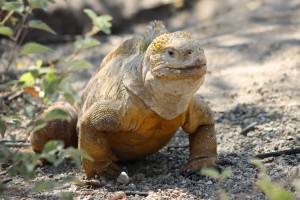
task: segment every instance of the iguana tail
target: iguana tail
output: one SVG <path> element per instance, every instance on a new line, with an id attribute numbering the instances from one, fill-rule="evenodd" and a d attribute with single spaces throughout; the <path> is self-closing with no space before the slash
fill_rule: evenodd
<path id="1" fill-rule="evenodd" d="M 78 138 L 76 130 L 76 126 L 78 118 L 78 109 L 76 109 L 67 102 L 65 101 L 58 101 L 51 106 L 36 118 L 36 121 L 43 118 L 48 113 L 56 109 L 60 109 L 66 111 L 70 116 L 70 120 L 57 119 L 51 120 L 47 123 L 47 125 L 40 129 L 30 133 L 30 142 L 33 150 L 37 153 L 42 152 L 44 146 L 48 141 L 53 140 L 62 140 L 66 147 L 72 146 L 77 147 L 78 145 Z"/>

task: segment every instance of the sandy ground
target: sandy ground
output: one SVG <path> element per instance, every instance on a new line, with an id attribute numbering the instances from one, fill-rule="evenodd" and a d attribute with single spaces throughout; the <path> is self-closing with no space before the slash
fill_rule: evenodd
<path id="1" fill-rule="evenodd" d="M 37 177 L 30 181 L 25 181 L 19 177 L 15 177 L 12 181 L 7 184 L 7 190 L 0 199 L 53 199 L 55 194 L 61 191 L 68 191 L 72 193 L 75 199 L 106 199 L 118 191 L 139 191 L 148 192 L 148 196 L 128 195 L 126 199 L 220 199 L 221 188 L 229 194 L 230 199 L 266 199 L 265 195 L 254 185 L 260 171 L 249 164 L 249 158 L 257 154 L 283 150 L 293 148 L 300 148 L 300 4 L 297 0 L 283 1 L 278 0 L 270 1 L 241 1 L 237 6 L 213 20 L 202 24 L 196 24 L 186 29 L 196 38 L 200 41 L 206 53 L 209 64 L 209 70 L 204 84 L 198 91 L 210 105 L 215 114 L 218 143 L 218 150 L 221 158 L 231 159 L 233 174 L 221 184 L 210 178 L 193 175 L 187 177 L 180 174 L 180 167 L 188 157 L 187 138 L 180 130 L 168 145 L 157 153 L 142 160 L 131 163 L 123 163 L 122 168 L 128 175 L 130 179 L 129 184 L 122 184 L 114 180 L 100 179 L 101 186 L 97 188 L 86 186 L 80 187 L 72 184 L 61 187 L 53 192 L 44 192 L 36 194 L 29 194 L 28 190 L 37 180 L 54 180 L 59 182 L 67 175 L 72 175 L 80 178 L 84 175 L 81 169 L 77 169 L 68 159 L 58 168 L 47 166 L 36 169 Z M 296 179 L 300 179 L 300 154 L 279 156 L 265 163 L 268 174 L 275 183 L 290 190 L 294 191 L 292 183 Z M 95 48 L 86 52 L 82 55 L 97 65 L 105 54 L 128 36 L 115 37 L 107 37 L 100 48 Z M 81 88 L 94 71 L 95 67 L 90 70 L 75 74 L 73 78 L 75 88 Z M 56 54 L 51 56 L 60 56 L 70 51 L 71 46 L 67 44 L 56 47 Z M 258 124 L 245 136 L 240 134 L 241 130 L 254 122 Z M 293 192 L 295 199 L 300 198 Z"/>

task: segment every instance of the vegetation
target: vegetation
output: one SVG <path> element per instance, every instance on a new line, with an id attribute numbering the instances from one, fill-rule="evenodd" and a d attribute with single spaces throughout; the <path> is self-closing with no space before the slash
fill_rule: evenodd
<path id="1" fill-rule="evenodd" d="M 41 20 L 32 19 L 33 11 L 37 9 L 47 11 L 49 4 L 55 3 L 55 0 L 30 0 L 26 1 L 18 0 L 10 1 L 0 0 L 0 4 L 1 8 L 0 13 L 2 21 L 0 23 L 0 35 L 8 38 L 13 44 L 8 51 L 10 52 L 8 57 L 1 56 L 0 64 L 5 68 L 0 80 L 3 84 L 1 82 L 0 92 L 3 94 L 14 95 L 20 92 L 25 95 L 21 96 L 30 99 L 28 104 L 24 105 L 23 112 L 16 112 L 3 97 L 0 100 L 0 133 L 3 138 L 9 129 L 10 132 L 18 129 L 25 129 L 27 133 L 44 127 L 49 120 L 60 118 L 63 119 L 69 119 L 68 114 L 62 110 L 55 110 L 47 115 L 42 119 L 34 121 L 37 113 L 44 109 L 46 105 L 56 101 L 62 95 L 70 104 L 80 103 L 81 99 L 68 83 L 68 79 L 71 73 L 90 67 L 91 65 L 87 60 L 77 59 L 76 56 L 85 49 L 100 45 L 99 41 L 92 37 L 100 31 L 110 35 L 111 20 L 111 16 L 98 16 L 90 9 L 83 10 L 92 21 L 92 29 L 83 36 L 78 36 L 77 35 L 72 54 L 62 60 L 55 62 L 45 62 L 41 60 L 36 60 L 34 65 L 21 67 L 26 70 L 25 73 L 21 74 L 14 80 L 9 79 L 5 80 L 11 70 L 10 66 L 14 63 L 15 59 L 21 56 L 27 56 L 31 54 L 41 54 L 53 51 L 50 47 L 34 42 L 27 42 L 23 44 L 24 38 L 30 29 L 38 29 L 52 34 L 56 34 L 54 30 Z M 44 159 L 56 166 L 60 164 L 66 156 L 71 157 L 78 168 L 80 165 L 80 157 L 91 159 L 84 151 L 72 148 L 63 149 L 64 144 L 60 141 L 51 141 L 45 145 L 44 151 L 38 155 L 31 153 L 23 153 L 20 149 L 14 150 L 10 148 L 4 143 L 0 143 L 0 161 L 1 165 L 10 176 L 20 175 L 26 179 L 34 178 L 34 170 L 37 165 L 39 159 Z M 57 182 L 38 182 L 31 192 L 36 192 L 47 189 L 52 190 L 58 186 Z M 57 195 L 63 199 L 70 199 L 70 195 L 65 193 Z M 5 190 L 4 184 L 5 180 L 0 180 L 0 193 Z M 66 177 L 63 183 L 71 181 L 75 178 Z M 59 65 L 63 70 L 58 70 Z M 11 138 L 13 142 L 16 138 Z"/>
<path id="2" fill-rule="evenodd" d="M 253 165 L 254 166 L 260 170 L 260 173 L 256 182 L 256 184 L 257 188 L 265 194 L 268 199 L 273 200 L 293 200 L 294 198 L 291 191 L 290 191 L 271 181 L 271 179 L 267 174 L 267 170 L 262 161 L 263 160 L 255 159 L 250 160 L 250 161 Z M 207 176 L 216 180 L 220 189 L 220 199 L 225 200 L 229 200 L 230 198 L 226 192 L 222 189 L 222 185 L 226 179 L 232 175 L 232 170 L 231 168 L 227 168 L 220 172 L 213 168 L 206 168 L 202 170 L 201 169 L 201 174 L 205 176 Z M 298 194 L 300 197 L 300 180 L 295 180 L 294 183 L 293 183 Z"/>

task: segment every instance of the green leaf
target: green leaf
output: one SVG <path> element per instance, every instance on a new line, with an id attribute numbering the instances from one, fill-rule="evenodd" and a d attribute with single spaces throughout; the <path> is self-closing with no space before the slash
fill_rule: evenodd
<path id="1" fill-rule="evenodd" d="M 36 108 L 36 107 L 32 105 L 27 105 L 29 106 L 25 106 L 24 111 L 24 115 L 27 117 L 32 119 L 33 117 L 34 119 Z"/>
<path id="2" fill-rule="evenodd" d="M 85 150 L 80 149 L 76 149 L 72 147 L 68 147 L 70 148 L 66 149 L 64 154 L 67 156 L 71 156 L 71 157 L 75 163 L 75 164 L 79 169 L 81 165 L 81 157 L 82 157 L 88 160 L 93 161 L 93 158 L 84 151 Z"/>
<path id="3" fill-rule="evenodd" d="M 111 32 L 110 28 L 111 28 L 112 25 L 110 21 L 112 20 L 112 17 L 108 15 L 104 15 L 99 17 L 98 17 L 96 21 L 95 22 L 95 26 L 99 28 L 100 30 L 106 34 L 110 34 Z"/>
<path id="4" fill-rule="evenodd" d="M 89 9 L 84 9 L 83 12 L 87 14 L 89 18 L 93 21 L 97 19 L 97 15 L 93 10 Z"/>
<path id="5" fill-rule="evenodd" d="M 82 101 L 79 95 L 75 92 L 65 92 L 63 95 L 63 96 L 65 99 L 66 100 L 72 105 L 73 104 L 76 102 L 79 103 L 83 102 Z"/>
<path id="6" fill-rule="evenodd" d="M 55 35 L 56 35 L 56 32 L 50 27 L 45 23 L 43 21 L 39 20 L 30 20 L 28 23 L 29 27 L 37 29 L 46 31 Z"/>
<path id="7" fill-rule="evenodd" d="M 12 153 L 8 147 L 2 144 L 0 144 L 0 162 L 4 164 L 8 162 L 9 162 L 10 159 L 8 158 L 10 157 Z"/>
<path id="8" fill-rule="evenodd" d="M 64 92 L 63 95 L 64 97 L 70 104 L 74 104 L 74 102 L 81 103 L 82 100 L 79 94 L 71 88 L 70 84 L 66 83 L 68 82 L 62 81 L 60 85 L 60 87 L 63 91 Z"/>
<path id="9" fill-rule="evenodd" d="M 220 195 L 221 199 L 222 200 L 230 200 L 230 199 L 227 193 L 223 191 L 222 191 Z"/>
<path id="10" fill-rule="evenodd" d="M 36 120 L 28 124 L 27 132 L 34 132 L 45 127 L 47 125 L 47 121 L 46 121 L 42 119 L 37 119 L 39 120 Z"/>
<path id="11" fill-rule="evenodd" d="M 255 158 L 253 159 L 252 160 L 251 158 L 250 163 L 254 165 L 261 170 L 262 173 L 266 173 L 266 168 L 263 163 L 262 160 Z"/>
<path id="12" fill-rule="evenodd" d="M 6 131 L 6 123 L 0 119 L 0 133 L 3 138 Z"/>
<path id="13" fill-rule="evenodd" d="M 31 189 L 31 193 L 41 192 L 45 190 L 50 191 L 54 190 L 56 187 L 57 189 L 58 183 L 54 181 L 37 181 L 35 184 L 34 188 Z"/>
<path id="14" fill-rule="evenodd" d="M 92 65 L 91 63 L 85 60 L 78 60 L 80 61 L 75 61 L 68 63 L 67 64 L 69 68 L 70 68 L 74 71 L 78 71 L 78 70 L 90 68 Z"/>
<path id="15" fill-rule="evenodd" d="M 205 176 L 206 176 L 217 179 L 218 178 L 220 177 L 220 174 L 216 169 L 212 168 L 205 168 L 201 170 L 201 174 Z"/>
<path id="16" fill-rule="evenodd" d="M 45 71 L 46 75 L 46 79 L 47 81 L 51 81 L 55 80 L 55 82 L 58 78 L 57 74 L 57 70 L 53 69 L 49 69 L 46 73 Z"/>
<path id="17" fill-rule="evenodd" d="M 56 119 L 66 120 L 70 120 L 71 118 L 70 119 L 70 114 L 67 112 L 61 109 L 54 109 L 49 112 L 47 112 L 43 118 L 46 121 L 50 121 Z"/>
<path id="18" fill-rule="evenodd" d="M 19 174 L 23 177 L 27 179 L 35 177 L 34 176 L 34 169 L 36 165 L 37 157 L 36 155 L 32 153 L 28 153 L 24 154 L 24 153 L 19 152 L 14 154 L 13 153 L 12 160 L 13 164 L 11 165 L 12 167 L 8 169 L 8 173 L 11 175 L 15 175 Z"/>
<path id="19" fill-rule="evenodd" d="M 58 197 L 60 198 L 58 199 L 65 200 L 72 200 L 73 198 L 71 193 L 69 192 L 61 192 L 55 195 Z"/>
<path id="20" fill-rule="evenodd" d="M 79 50 L 91 48 L 99 45 L 100 43 L 99 41 L 90 37 L 87 37 L 83 39 L 82 37 L 78 36 L 77 38 L 76 36 L 76 41 L 74 43 L 74 47 L 77 52 Z"/>
<path id="21" fill-rule="evenodd" d="M 27 72 L 25 73 L 20 77 L 19 81 L 23 83 L 23 86 L 33 86 L 35 82 L 35 78 L 31 72 Z"/>
<path id="22" fill-rule="evenodd" d="M 36 9 L 44 9 L 42 10 L 47 11 L 48 7 L 47 1 L 45 0 L 28 0 L 28 2 L 31 8 Z"/>
<path id="23" fill-rule="evenodd" d="M 62 150 L 64 146 L 64 143 L 62 141 L 58 140 L 54 140 L 50 141 L 45 144 L 43 152 L 46 153 L 52 152 L 56 152 Z"/>
<path id="24" fill-rule="evenodd" d="M 0 6 L 2 6 L 7 2 L 5 0 L 0 0 Z"/>
<path id="25" fill-rule="evenodd" d="M 232 171 L 230 167 L 228 167 L 224 169 L 221 174 L 222 178 L 224 179 L 232 175 Z"/>
<path id="26" fill-rule="evenodd" d="M 13 32 L 11 28 L 6 26 L 0 26 L 0 33 L 1 35 L 12 36 L 13 34 Z"/>
<path id="27" fill-rule="evenodd" d="M 46 77 L 46 78 L 42 80 L 42 88 L 45 94 L 44 97 L 44 99 L 55 101 L 59 96 L 58 90 L 59 92 L 61 90 L 60 86 L 61 82 L 67 78 L 67 76 L 66 75 L 58 76 L 57 75 L 56 71 L 51 70 L 47 72 Z"/>
<path id="28" fill-rule="evenodd" d="M 1 179 L 0 182 L 0 195 L 2 195 L 7 188 L 6 189 L 5 185 Z M 1 6 L 1 2 L 0 4 Z"/>
<path id="29" fill-rule="evenodd" d="M 84 9 L 84 11 L 88 16 L 91 20 L 93 25 L 92 31 L 94 35 L 96 33 L 100 31 L 101 31 L 107 34 L 110 34 L 111 32 L 111 30 L 110 29 L 112 25 L 110 21 L 112 20 L 112 17 L 108 15 L 97 16 L 97 15 L 93 10 L 89 9 Z"/>
<path id="30" fill-rule="evenodd" d="M 24 11 L 24 7 L 23 3 L 17 2 L 8 2 L 4 4 L 1 8 L 4 10 L 11 11 L 11 10 L 21 13 Z"/>
<path id="31" fill-rule="evenodd" d="M 0 99 L 0 108 L 4 109 L 1 111 L 3 111 L 8 115 L 10 115 L 11 111 L 9 106 L 6 105 L 2 99 Z"/>
<path id="32" fill-rule="evenodd" d="M 28 42 L 30 43 L 27 43 L 21 47 L 21 55 L 25 55 L 33 53 L 44 53 L 52 51 L 53 50 L 43 45 L 36 43 L 32 42 Z"/>
<path id="33" fill-rule="evenodd" d="M 64 148 L 64 144 L 63 141 L 57 140 L 52 140 L 48 142 L 47 142 L 44 147 L 42 154 L 40 154 L 40 157 L 45 159 L 50 162 L 55 166 L 57 166 L 63 161 L 64 157 L 60 153 L 63 149 Z"/>
<path id="34" fill-rule="evenodd" d="M 271 182 L 272 181 L 268 178 L 264 178 L 264 179 L 258 181 L 257 184 L 261 190 L 265 193 L 268 198 L 272 200 L 293 200 L 293 196 L 291 192 L 287 190 L 281 188 L 275 184 Z"/>
<path id="35" fill-rule="evenodd" d="M 49 2 L 53 4 L 56 3 L 56 0 L 47 0 L 47 2 Z"/>

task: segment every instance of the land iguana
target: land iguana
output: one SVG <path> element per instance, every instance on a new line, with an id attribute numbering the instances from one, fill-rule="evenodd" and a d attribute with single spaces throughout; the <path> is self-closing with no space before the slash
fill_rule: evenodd
<path id="1" fill-rule="evenodd" d="M 87 177 L 91 179 L 94 175 L 105 176 L 114 175 L 119 172 L 118 161 L 129 161 L 138 159 L 154 153 L 166 145 L 180 126 L 189 135 L 189 149 L 190 153 L 188 163 L 184 166 L 184 170 L 197 170 L 203 167 L 215 166 L 217 154 L 217 146 L 212 112 L 203 100 L 195 93 L 203 83 L 207 68 L 207 61 L 198 41 L 193 39 L 188 32 L 177 32 L 169 33 L 161 21 L 154 21 L 143 35 L 134 37 L 124 42 L 104 58 L 100 66 L 83 91 L 81 106 L 77 108 L 73 107 L 67 102 L 59 101 L 47 109 L 40 117 L 51 110 L 59 108 L 68 112 L 71 117 L 70 121 L 57 119 L 51 121 L 43 128 L 30 134 L 30 139 L 33 150 L 37 152 L 41 152 L 46 142 L 52 139 L 59 139 L 64 141 L 67 146 L 77 146 L 87 152 L 94 160 L 93 162 L 86 159 L 81 160 Z"/>

